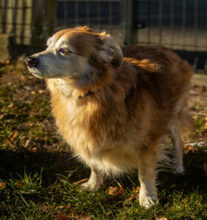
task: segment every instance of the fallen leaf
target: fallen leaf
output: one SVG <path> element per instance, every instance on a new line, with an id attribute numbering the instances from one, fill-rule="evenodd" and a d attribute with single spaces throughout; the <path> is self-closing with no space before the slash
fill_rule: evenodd
<path id="1" fill-rule="evenodd" d="M 72 216 L 73 219 L 76 220 L 91 220 L 93 219 L 89 217 L 85 214 L 77 215 L 79 214 L 73 213 Z"/>
<path id="2" fill-rule="evenodd" d="M 194 115 L 192 116 L 195 121 L 198 117 L 198 115 Z"/>
<path id="3" fill-rule="evenodd" d="M 115 186 L 116 187 L 110 187 L 108 193 L 108 195 L 111 195 L 116 197 L 117 196 L 121 195 L 124 191 L 124 189 L 121 184 L 117 181 L 117 183 L 119 187 L 119 188 Z"/>
<path id="4" fill-rule="evenodd" d="M 46 91 L 44 90 L 38 90 L 39 93 L 42 94 Z"/>
<path id="5" fill-rule="evenodd" d="M 71 207 L 71 204 L 69 204 L 64 207 L 67 209 L 71 209 L 72 205 Z"/>
<path id="6" fill-rule="evenodd" d="M 37 147 L 34 147 L 30 150 L 33 152 L 37 152 Z"/>
<path id="7" fill-rule="evenodd" d="M 134 191 L 135 193 L 139 193 L 140 189 L 140 186 L 137 186 Z"/>
<path id="8" fill-rule="evenodd" d="M 184 154 L 186 154 L 190 152 L 192 152 L 194 153 L 200 150 L 196 147 L 189 146 L 185 146 L 184 150 Z"/>
<path id="9" fill-rule="evenodd" d="M 11 102 L 9 106 L 8 104 L 8 108 L 11 108 L 15 105 L 12 103 Z"/>
<path id="10" fill-rule="evenodd" d="M 66 207 L 62 205 L 63 206 L 57 206 L 58 209 L 64 209 Z"/>
<path id="11" fill-rule="evenodd" d="M 15 130 L 11 138 L 10 139 L 11 142 L 13 142 L 13 141 L 17 135 L 19 133 L 17 132 L 19 131 Z"/>
<path id="12" fill-rule="evenodd" d="M 27 147 L 31 141 L 31 138 L 29 138 L 26 142 L 24 146 L 24 148 L 28 148 Z"/>
<path id="13" fill-rule="evenodd" d="M 108 195 L 112 195 L 112 196 L 116 195 L 116 194 L 118 191 L 118 187 L 109 187 Z"/>
<path id="14" fill-rule="evenodd" d="M 6 182 L 0 182 L 0 190 L 4 189 L 6 186 Z"/>
<path id="15" fill-rule="evenodd" d="M 8 65 L 9 63 L 10 65 L 10 59 L 7 59 L 3 62 Z"/>
<path id="16" fill-rule="evenodd" d="M 87 181 L 89 179 L 84 178 L 86 179 L 82 179 L 78 181 L 73 183 L 74 184 L 78 184 L 78 185 L 83 183 Z"/>
<path id="17" fill-rule="evenodd" d="M 60 213 L 57 214 L 57 219 L 60 220 L 69 220 L 69 217 L 65 216 Z"/>
<path id="18" fill-rule="evenodd" d="M 51 207 L 49 204 L 46 204 L 42 206 L 43 210 L 44 210 L 48 211 Z"/>
<path id="19" fill-rule="evenodd" d="M 14 144 L 13 146 L 13 141 L 17 135 L 19 133 L 17 132 L 19 131 L 15 130 L 10 138 L 9 136 L 7 140 L 3 145 L 4 147 L 8 145 L 10 145 L 15 148 Z"/>
<path id="20" fill-rule="evenodd" d="M 117 181 L 117 183 L 119 187 L 119 189 L 116 195 L 117 196 L 121 195 L 124 191 L 124 189 L 122 185 Z"/>
<path id="21" fill-rule="evenodd" d="M 71 209 L 71 204 L 67 204 L 69 205 L 64 205 L 56 207 L 59 209 Z"/>
<path id="22" fill-rule="evenodd" d="M 125 201 L 125 202 L 129 202 L 135 200 L 137 197 L 138 199 L 139 190 L 140 192 L 140 188 L 138 185 L 133 191 L 133 193 L 129 196 L 131 197 L 128 197 Z"/>
<path id="23" fill-rule="evenodd" d="M 17 186 L 21 187 L 23 184 L 23 180 L 22 180 L 18 182 L 17 185 Z"/>
<path id="24" fill-rule="evenodd" d="M 165 217 L 157 217 L 154 219 L 159 220 L 169 220 Z"/>

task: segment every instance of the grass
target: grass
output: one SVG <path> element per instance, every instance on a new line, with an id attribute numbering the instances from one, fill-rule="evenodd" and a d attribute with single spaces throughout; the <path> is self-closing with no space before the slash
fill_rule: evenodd
<path id="1" fill-rule="evenodd" d="M 23 64 L 19 63 L 14 64 L 0 63 L 0 219 L 57 219 L 61 220 L 72 219 L 174 219 L 207 219 L 207 144 L 207 119 L 206 114 L 207 104 L 191 102 L 188 107 L 192 110 L 196 126 L 190 138 L 185 141 L 192 144 L 185 146 L 184 153 L 185 175 L 176 175 L 169 172 L 160 172 L 159 177 L 158 194 L 160 203 L 149 209 L 141 208 L 138 201 L 139 184 L 136 173 L 126 175 L 117 179 L 107 180 L 105 185 L 95 193 L 91 193 L 81 190 L 77 181 L 88 177 L 89 171 L 73 158 L 66 144 L 57 133 L 51 113 L 50 104 L 50 98 L 43 81 L 34 78 L 27 73 Z M 198 92 L 199 97 L 204 95 Z M 201 146 L 196 143 L 203 143 Z"/>

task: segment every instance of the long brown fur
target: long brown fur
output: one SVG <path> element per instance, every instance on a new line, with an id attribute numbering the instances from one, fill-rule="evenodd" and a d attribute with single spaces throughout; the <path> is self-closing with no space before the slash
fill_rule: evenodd
<path id="1" fill-rule="evenodd" d="M 63 77 L 61 82 L 64 81 L 63 85 L 56 79 L 47 79 L 47 83 L 48 87 L 51 92 L 52 102 L 52 111 L 60 132 L 71 147 L 75 155 L 77 156 L 92 169 L 91 179 L 101 179 L 102 174 L 116 174 L 128 170 L 133 167 L 139 167 L 139 177 L 142 188 L 146 188 L 141 184 L 150 181 L 150 173 L 152 173 L 152 178 L 149 189 L 140 193 L 140 204 L 146 207 L 150 206 L 156 198 L 156 193 L 155 182 L 156 178 L 155 171 L 157 162 L 160 160 L 161 152 L 159 145 L 161 138 L 169 132 L 169 128 L 176 120 L 181 121 L 179 117 L 185 104 L 185 100 L 189 89 L 192 72 L 190 65 L 173 52 L 165 48 L 159 47 L 149 47 L 135 46 L 123 48 L 124 59 L 118 49 L 113 49 L 113 43 L 109 48 L 108 56 L 111 57 L 110 61 L 104 59 L 106 55 L 100 56 L 103 47 L 107 41 L 112 42 L 111 38 L 107 38 L 105 33 L 95 33 L 86 27 L 81 28 L 69 29 L 57 33 L 54 37 L 56 43 L 62 36 L 70 43 L 78 55 L 85 58 L 91 67 L 90 74 L 85 76 L 85 81 L 80 77 Z M 89 95 L 86 94 L 90 91 Z"/>

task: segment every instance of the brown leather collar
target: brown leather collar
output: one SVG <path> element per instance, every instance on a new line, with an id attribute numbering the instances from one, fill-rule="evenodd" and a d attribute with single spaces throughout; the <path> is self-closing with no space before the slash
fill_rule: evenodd
<path id="1" fill-rule="evenodd" d="M 88 96 L 90 96 L 94 94 L 95 93 L 90 90 L 88 90 L 88 92 L 82 96 L 81 94 L 79 97 L 79 99 L 86 98 Z"/>

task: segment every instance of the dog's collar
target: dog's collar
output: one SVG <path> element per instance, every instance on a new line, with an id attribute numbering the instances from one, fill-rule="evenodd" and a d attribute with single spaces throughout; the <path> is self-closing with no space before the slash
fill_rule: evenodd
<path id="1" fill-rule="evenodd" d="M 85 93 L 87 94 L 81 95 L 78 97 L 79 99 L 86 98 L 88 96 L 90 96 L 94 94 L 95 93 L 90 90 L 87 91 L 89 92 Z"/>

